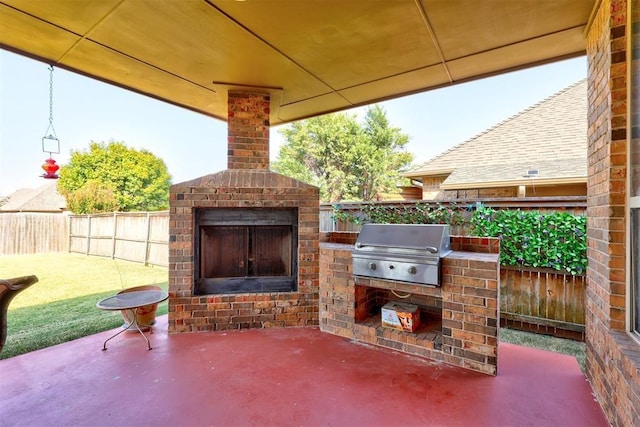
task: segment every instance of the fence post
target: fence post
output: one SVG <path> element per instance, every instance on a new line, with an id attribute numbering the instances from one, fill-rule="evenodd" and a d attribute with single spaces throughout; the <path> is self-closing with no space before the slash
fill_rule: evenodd
<path id="1" fill-rule="evenodd" d="M 90 251 L 90 247 L 91 227 L 91 215 L 87 215 L 88 223 L 87 228 L 87 232 L 86 251 L 86 255 L 89 255 Z"/>
<path id="2" fill-rule="evenodd" d="M 151 225 L 150 216 L 150 212 L 146 212 L 146 227 L 145 248 L 145 253 L 143 262 L 146 267 L 148 265 L 149 253 L 149 247 L 150 231 Z"/>
<path id="3" fill-rule="evenodd" d="M 118 212 L 114 212 L 113 214 L 114 218 L 114 222 L 112 238 L 112 259 L 116 258 L 115 257 L 116 247 L 117 223 L 118 223 L 117 213 Z"/>
<path id="4" fill-rule="evenodd" d="M 73 232 L 73 219 L 75 219 L 71 216 L 70 216 L 67 218 L 68 222 L 68 253 L 71 253 L 72 238 Z"/>

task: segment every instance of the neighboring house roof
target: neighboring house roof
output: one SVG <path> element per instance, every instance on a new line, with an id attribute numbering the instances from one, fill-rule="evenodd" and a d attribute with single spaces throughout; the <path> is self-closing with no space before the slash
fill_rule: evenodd
<path id="1" fill-rule="evenodd" d="M 19 189 L 9 196 L 8 202 L 0 206 L 0 212 L 63 212 L 66 208 L 66 201 L 64 197 L 57 192 L 57 181 L 51 181 L 42 186 L 35 189 Z"/>
<path id="2" fill-rule="evenodd" d="M 537 170 L 536 184 L 555 183 L 586 182 L 587 174 L 587 83 L 585 78 L 476 136 L 452 148 L 402 175 L 415 178 L 428 176 L 448 176 L 441 187 L 447 189 L 528 184 L 532 178 L 526 175 L 531 170 Z"/>

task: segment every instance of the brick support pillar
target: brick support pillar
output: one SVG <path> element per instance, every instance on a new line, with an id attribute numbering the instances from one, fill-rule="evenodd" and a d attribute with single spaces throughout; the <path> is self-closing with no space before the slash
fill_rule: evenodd
<path id="1" fill-rule="evenodd" d="M 628 207 L 626 194 L 628 138 L 627 133 L 627 87 L 632 81 L 628 75 L 628 61 L 635 57 L 627 49 L 628 37 L 633 36 L 632 27 L 627 27 L 627 0 L 602 0 L 596 4 L 591 24 L 587 31 L 588 82 L 588 168 L 587 218 L 588 250 L 586 325 L 586 371 L 595 394 L 612 426 L 640 426 L 640 345 L 627 331 L 627 294 L 630 290 L 626 254 L 629 237 L 626 233 Z"/>
<path id="2" fill-rule="evenodd" d="M 269 169 L 269 130 L 270 94 L 254 93 L 235 91 L 229 91 L 228 96 L 228 169 Z"/>

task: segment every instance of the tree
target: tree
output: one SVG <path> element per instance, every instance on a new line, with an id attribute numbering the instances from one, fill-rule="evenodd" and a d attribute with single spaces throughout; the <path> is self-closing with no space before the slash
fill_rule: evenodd
<path id="1" fill-rule="evenodd" d="M 102 183 L 95 181 L 87 181 L 85 185 L 73 192 L 65 195 L 68 209 L 74 213 L 83 214 L 88 214 L 104 212 L 112 212 L 120 210 L 117 198 L 114 192 L 110 188 L 106 188 Z"/>
<path id="2" fill-rule="evenodd" d="M 377 194 L 383 192 L 397 192 L 397 184 L 400 180 L 400 171 L 412 162 L 413 154 L 403 151 L 410 138 L 399 129 L 390 126 L 384 109 L 377 104 L 366 110 L 363 124 L 358 123 L 356 116 L 343 113 L 330 114 L 296 122 L 281 131 L 286 140 L 272 166 L 275 171 L 310 184 L 320 187 L 321 202 L 331 202 L 351 200 L 364 201 L 374 200 Z"/>
<path id="3" fill-rule="evenodd" d="M 88 151 L 72 151 L 69 163 L 61 167 L 58 189 L 67 200 L 68 208 L 75 213 L 92 213 L 97 212 L 157 210 L 167 209 L 170 178 L 165 162 L 148 151 L 129 148 L 122 142 L 91 142 Z"/>

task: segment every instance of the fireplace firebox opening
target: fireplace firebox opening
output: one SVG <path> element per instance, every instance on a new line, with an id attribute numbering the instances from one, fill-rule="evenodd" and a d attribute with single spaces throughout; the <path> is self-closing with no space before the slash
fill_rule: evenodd
<path id="1" fill-rule="evenodd" d="M 293 292 L 297 290 L 298 208 L 202 208 L 195 211 L 195 219 L 194 248 L 196 248 L 194 264 L 194 295 L 252 293 Z"/>

